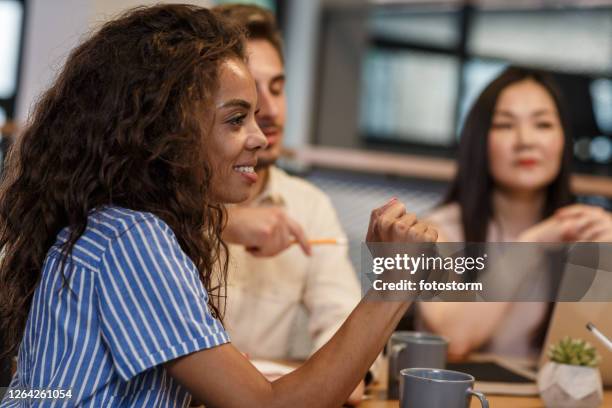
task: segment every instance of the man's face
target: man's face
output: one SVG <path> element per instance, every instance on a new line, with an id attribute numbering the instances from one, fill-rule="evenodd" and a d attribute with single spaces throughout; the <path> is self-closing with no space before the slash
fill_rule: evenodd
<path id="1" fill-rule="evenodd" d="M 268 140 L 268 146 L 258 152 L 258 168 L 265 167 L 275 163 L 281 153 L 286 111 L 286 106 L 284 88 L 285 80 L 284 67 L 278 52 L 269 41 L 261 39 L 248 40 L 247 46 L 248 60 L 248 67 L 256 83 L 259 110 L 256 116 L 257 123 Z"/>

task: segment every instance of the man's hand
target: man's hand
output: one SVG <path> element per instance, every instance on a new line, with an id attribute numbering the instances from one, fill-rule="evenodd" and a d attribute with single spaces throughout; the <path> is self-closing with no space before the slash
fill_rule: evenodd
<path id="1" fill-rule="evenodd" d="M 258 208 L 240 207 L 233 207 L 228 209 L 228 221 L 223 234 L 224 240 L 230 243 L 242 245 L 253 255 L 257 257 L 267 257 L 274 256 L 285 250 L 296 241 L 306 255 L 311 255 L 311 247 L 301 226 L 282 209 L 277 207 L 262 207 Z"/>
<path id="2" fill-rule="evenodd" d="M 406 206 L 394 198 L 382 206 L 372 211 L 370 221 L 366 238 L 366 242 L 384 242 L 393 243 L 412 242 L 416 243 L 429 242 L 436 242 L 438 235 L 437 230 L 431 226 L 418 220 L 415 214 L 406 212 Z"/>

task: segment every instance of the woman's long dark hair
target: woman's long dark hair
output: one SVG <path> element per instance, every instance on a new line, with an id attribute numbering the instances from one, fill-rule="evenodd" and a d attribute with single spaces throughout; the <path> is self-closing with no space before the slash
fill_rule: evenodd
<path id="1" fill-rule="evenodd" d="M 547 188 L 546 199 L 542 217 L 548 217 L 557 209 L 573 202 L 569 181 L 572 156 L 572 141 L 569 120 L 561 94 L 552 78 L 544 72 L 516 67 L 509 67 L 487 86 L 477 99 L 467 117 L 460 136 L 457 172 L 443 203 L 458 203 L 461 213 L 464 241 L 469 242 L 486 242 L 488 225 L 493 217 L 492 196 L 494 182 L 489 170 L 488 145 L 488 137 L 496 104 L 499 96 L 504 89 L 517 82 L 528 79 L 533 80 L 544 87 L 554 100 L 559 116 L 564 136 L 564 142 L 560 170 L 553 182 Z"/>
<path id="2" fill-rule="evenodd" d="M 160 5 L 155 7 L 133 9 L 105 25 L 73 51 L 55 82 L 39 101 L 29 123 L 9 155 L 4 179 L 0 187 L 0 324 L 7 346 L 2 354 L 14 353 L 22 335 L 46 254 L 62 228 L 70 226 L 71 235 L 64 249 L 65 261 L 85 228 L 89 211 L 108 204 L 155 214 L 167 223 L 175 233 L 182 248 L 198 268 L 202 283 L 211 295 L 209 307 L 219 316 L 219 301 L 227 269 L 227 260 L 220 261 L 223 244 L 220 237 L 224 218 L 224 208 L 211 200 L 210 189 L 211 171 L 204 146 L 212 121 L 212 98 L 218 86 L 218 70 L 220 63 L 229 58 L 245 59 L 243 32 L 215 13 L 199 7 L 183 5 Z M 211 278 L 218 261 L 222 264 L 221 277 Z"/>

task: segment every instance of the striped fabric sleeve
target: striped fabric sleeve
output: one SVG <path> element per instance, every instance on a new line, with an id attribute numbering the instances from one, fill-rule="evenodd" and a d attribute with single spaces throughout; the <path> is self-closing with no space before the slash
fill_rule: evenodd
<path id="1" fill-rule="evenodd" d="M 208 295 L 199 279 L 196 267 L 181 249 L 172 231 L 156 217 L 137 220 L 111 242 L 103 254 L 96 284 L 97 305 L 103 339 L 119 375 L 126 381 L 152 367 L 199 350 L 213 347 L 230 341 L 227 334 L 219 321 L 212 316 L 207 306 Z"/>
<path id="2" fill-rule="evenodd" d="M 7 407 L 5 408 L 19 407 L 21 401 L 18 399 L 9 400 L 8 395 L 8 390 L 20 388 L 19 371 L 17 371 L 14 375 L 7 389 L 3 390 L 5 391 L 4 398 L 2 396 L 2 390 L 0 390 L 0 404 L 2 408 Z"/>

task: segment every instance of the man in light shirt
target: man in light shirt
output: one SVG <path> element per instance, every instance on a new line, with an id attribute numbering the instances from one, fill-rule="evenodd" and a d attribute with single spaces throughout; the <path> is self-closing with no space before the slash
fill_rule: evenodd
<path id="1" fill-rule="evenodd" d="M 256 82 L 258 95 L 258 110 L 256 120 L 268 141 L 268 146 L 258 154 L 257 181 L 254 186 L 252 195 L 247 202 L 229 209 L 228 224 L 224 233 L 224 240 L 241 245 L 231 245 L 226 308 L 224 322 L 234 344 L 242 351 L 254 358 L 286 359 L 296 339 L 294 335 L 296 318 L 303 306 L 308 318 L 307 326 L 313 345 L 312 353 L 325 344 L 342 324 L 360 299 L 359 282 L 348 258 L 347 247 L 330 245 L 310 247 L 306 238 L 346 238 L 330 200 L 321 190 L 304 180 L 289 175 L 275 165 L 281 153 L 286 106 L 284 88 L 285 82 L 284 67 L 280 35 L 271 13 L 257 6 L 245 5 L 228 5 L 215 8 L 246 28 L 248 39 L 247 43 L 248 67 Z M 356 403 L 362 398 L 363 382 L 351 396 L 349 402 Z"/>

